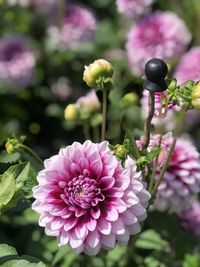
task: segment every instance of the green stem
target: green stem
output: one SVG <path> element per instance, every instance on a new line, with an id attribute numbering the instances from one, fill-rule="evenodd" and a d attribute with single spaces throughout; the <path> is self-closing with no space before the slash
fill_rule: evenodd
<path id="1" fill-rule="evenodd" d="M 155 185 L 152 192 L 152 198 L 151 203 L 153 202 L 156 196 L 158 188 L 164 176 L 166 170 L 168 166 L 174 150 L 176 143 L 176 137 L 174 137 L 173 141 L 170 148 L 167 158 L 161 170 L 161 172 L 157 181 L 155 184 Z"/>
<path id="2" fill-rule="evenodd" d="M 159 156 L 158 154 L 154 162 L 153 170 L 151 176 L 149 185 L 148 190 L 150 192 L 152 191 L 154 184 L 156 172 L 157 171 L 158 161 Z M 161 146 L 162 140 L 162 136 L 160 136 L 159 145 L 159 149 Z"/>
<path id="3" fill-rule="evenodd" d="M 144 149 L 148 149 L 147 148 L 149 144 L 150 138 L 150 133 L 151 121 L 152 121 L 155 109 L 154 104 L 155 106 L 155 93 L 153 92 L 149 92 L 149 96 L 148 109 L 148 115 L 145 122 L 144 127 L 144 143 L 142 148 Z"/>
<path id="4" fill-rule="evenodd" d="M 102 111 L 102 126 L 101 139 L 102 141 L 105 140 L 106 136 L 106 128 L 107 112 L 107 92 L 105 88 L 103 90 L 103 96 Z"/>
<path id="5" fill-rule="evenodd" d="M 91 139 L 90 132 L 90 125 L 88 120 L 83 120 L 83 130 L 86 141 L 87 139 Z"/>
<path id="6" fill-rule="evenodd" d="M 32 149 L 27 146 L 23 144 L 18 144 L 18 148 L 22 148 L 23 149 L 29 153 L 31 155 L 43 166 L 43 161 Z"/>
<path id="7" fill-rule="evenodd" d="M 92 127 L 93 137 L 93 141 L 95 142 L 99 142 L 100 137 L 99 136 L 99 130 L 98 126 L 94 126 L 96 127 Z"/>

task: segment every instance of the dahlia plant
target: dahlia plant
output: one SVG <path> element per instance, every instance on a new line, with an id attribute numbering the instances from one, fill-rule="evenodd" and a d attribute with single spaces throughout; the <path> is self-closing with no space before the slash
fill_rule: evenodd
<path id="1" fill-rule="evenodd" d="M 181 135 L 180 128 L 167 133 L 166 127 L 159 128 L 154 118 L 160 118 L 166 125 L 168 113 L 172 117 L 175 112 L 179 117 L 179 126 L 181 126 L 186 112 L 194 107 L 198 109 L 199 84 L 191 81 L 179 86 L 175 80 L 170 81 L 166 79 L 168 69 L 166 63 L 157 57 L 147 61 L 145 68 L 146 79 L 144 83 L 144 112 L 146 117 L 142 136 L 136 140 L 132 128 L 119 128 L 124 137 L 117 136 L 117 140 L 109 139 L 107 131 L 108 111 L 110 100 L 109 95 L 115 90 L 114 69 L 111 63 L 104 59 L 100 59 L 86 67 L 82 78 L 92 90 L 87 95 L 68 105 L 64 112 L 65 120 L 83 127 L 86 141 L 80 142 L 74 142 L 66 147 L 61 148 L 59 153 L 43 161 L 33 150 L 24 144 L 25 137 L 18 139 L 14 136 L 6 141 L 7 158 L 12 159 L 18 158 L 26 159 L 31 158 L 40 171 L 35 175 L 30 163 L 21 163 L 12 167 L 6 171 L 2 177 L 3 189 L 0 194 L 4 200 L 0 207 L 1 214 L 14 205 L 23 197 L 31 201 L 33 196 L 32 209 L 39 214 L 38 224 L 43 227 L 46 235 L 57 238 L 58 246 L 67 246 L 76 254 L 83 253 L 90 256 L 100 255 L 105 256 L 105 252 L 114 249 L 118 244 L 125 246 L 126 256 L 123 260 L 125 266 L 130 266 L 133 260 L 133 253 L 139 237 L 145 226 L 145 221 L 153 210 L 167 211 L 174 214 L 180 220 L 183 228 L 199 236 L 198 221 L 199 204 L 194 204 L 194 200 L 200 191 L 200 156 L 191 140 Z M 128 93 L 121 98 L 118 105 L 122 114 L 120 123 L 123 127 L 124 112 L 137 102 L 137 97 L 132 93 Z"/>

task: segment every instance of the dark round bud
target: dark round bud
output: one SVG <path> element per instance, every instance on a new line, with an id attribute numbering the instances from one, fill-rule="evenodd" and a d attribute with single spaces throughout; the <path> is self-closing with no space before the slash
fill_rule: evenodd
<path id="1" fill-rule="evenodd" d="M 144 84 L 144 89 L 155 92 L 161 92 L 167 89 L 167 85 L 165 81 L 165 77 L 167 76 L 168 70 L 167 64 L 162 60 L 158 58 L 154 58 L 150 60 L 149 60 L 145 66 L 145 72 L 147 79 Z"/>

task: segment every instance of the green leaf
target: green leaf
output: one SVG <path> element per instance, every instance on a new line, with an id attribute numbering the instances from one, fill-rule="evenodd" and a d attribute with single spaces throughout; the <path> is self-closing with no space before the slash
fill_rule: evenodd
<path id="1" fill-rule="evenodd" d="M 0 212 L 1 214 L 1 209 L 6 205 L 7 205 L 14 195 L 15 191 L 15 177 L 14 173 L 11 172 L 9 168 L 4 174 L 0 175 Z"/>
<path id="2" fill-rule="evenodd" d="M 0 163 L 15 163 L 18 159 L 19 161 L 20 155 L 21 154 L 17 152 L 9 154 L 4 152 L 5 153 L 1 153 L 0 156 Z"/>
<path id="3" fill-rule="evenodd" d="M 129 129 L 126 130 L 125 139 L 128 139 L 130 143 L 129 149 L 129 153 L 133 158 L 137 160 L 140 156 L 140 152 L 138 148 L 137 147 L 134 136 Z"/>
<path id="4" fill-rule="evenodd" d="M 194 255 L 186 254 L 184 261 L 183 267 L 199 267 L 200 265 L 200 255 Z"/>
<path id="5" fill-rule="evenodd" d="M 8 209 L 16 205 L 17 201 L 23 197 L 30 198 L 32 197 L 32 187 L 37 183 L 36 180 L 36 175 L 35 171 L 31 168 L 29 161 L 28 163 L 23 163 L 15 165 L 9 168 L 5 173 L 0 176 L 0 211 L 3 212 Z"/>
<path id="6" fill-rule="evenodd" d="M 159 267 L 157 266 L 161 267 L 165 267 L 166 265 L 160 262 L 161 261 L 157 259 L 152 256 L 150 256 L 146 258 L 145 261 L 145 266 L 148 267 Z"/>
<path id="7" fill-rule="evenodd" d="M 162 149 L 161 148 L 158 148 L 154 149 L 148 153 L 146 157 L 149 164 L 150 163 L 151 163 L 160 153 Z"/>
<path id="8" fill-rule="evenodd" d="M 125 263 L 124 260 L 125 259 L 124 256 L 126 252 L 126 247 L 122 246 L 119 246 L 119 245 L 115 247 L 115 249 L 107 253 L 106 257 L 107 263 L 107 264 L 109 267 L 116 266 L 116 264 L 120 264 L 117 266 L 124 266 Z"/>
<path id="9" fill-rule="evenodd" d="M 46 267 L 46 265 L 45 264 L 41 262 L 37 263 L 30 263 L 29 261 L 25 260 L 10 260 L 1 265 L 1 267 Z"/>
<path id="10" fill-rule="evenodd" d="M 17 184 L 19 185 L 23 183 L 23 188 L 24 196 L 27 198 L 31 198 L 32 196 L 32 189 L 37 183 L 36 177 L 36 173 L 32 167 L 31 167 L 29 162 L 27 163 L 18 164 L 21 165 L 18 167 L 22 168 L 21 167 L 23 168 L 20 173 L 16 179 Z"/>
<path id="11" fill-rule="evenodd" d="M 148 230 L 144 232 L 143 232 L 140 234 L 138 239 L 135 244 L 137 248 L 146 249 L 160 250 L 160 251 L 164 249 L 168 244 L 169 243 L 165 240 L 163 240 L 159 233 L 154 230 Z"/>
<path id="12" fill-rule="evenodd" d="M 62 246 L 64 247 L 60 247 L 55 256 L 52 263 L 53 267 L 55 265 L 63 259 L 66 255 L 67 254 L 69 253 L 69 248 L 66 246 Z"/>
<path id="13" fill-rule="evenodd" d="M 15 248 L 10 246 L 6 244 L 0 244 L 0 257 L 11 255 L 17 255 L 17 252 Z"/>
<path id="14" fill-rule="evenodd" d="M 3 267 L 27 267 L 46 267 L 46 265 L 36 258 L 31 256 L 24 255 L 20 257 L 18 255 L 16 249 L 6 244 L 0 244 L 0 266 Z"/>

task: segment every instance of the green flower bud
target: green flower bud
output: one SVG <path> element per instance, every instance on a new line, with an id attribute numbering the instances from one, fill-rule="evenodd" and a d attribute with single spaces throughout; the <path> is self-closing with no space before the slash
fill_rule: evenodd
<path id="1" fill-rule="evenodd" d="M 74 104 L 70 104 L 65 108 L 64 112 L 64 116 L 65 120 L 69 120 L 73 121 L 74 120 L 78 120 L 79 118 L 79 111 L 76 105 Z"/>
<path id="2" fill-rule="evenodd" d="M 127 153 L 127 149 L 122 145 L 116 145 L 115 148 L 115 153 L 116 157 L 117 157 L 122 160 L 126 159 Z"/>
<path id="3" fill-rule="evenodd" d="M 194 88 L 193 87 L 191 98 L 192 96 L 192 106 L 196 109 L 200 109 L 200 81 L 198 82 L 197 82 Z"/>
<path id="4" fill-rule="evenodd" d="M 140 170 L 144 168 L 148 162 L 147 157 L 146 156 L 142 156 L 138 158 L 137 162 L 137 166 L 138 166 Z"/>
<path id="5" fill-rule="evenodd" d="M 128 93 L 123 96 L 121 100 L 121 106 L 124 110 L 125 107 L 125 109 L 130 107 L 134 105 L 138 102 L 138 95 L 132 92 L 130 93 Z"/>
<path id="6" fill-rule="evenodd" d="M 15 146 L 12 142 L 12 138 L 11 140 L 8 140 L 5 145 L 6 150 L 8 154 L 14 153 L 15 151 Z"/>
<path id="7" fill-rule="evenodd" d="M 112 77 L 114 72 L 112 64 L 107 61 L 104 59 L 98 59 L 100 60 L 96 60 L 91 64 L 89 66 L 85 66 L 85 70 L 83 74 L 83 79 L 89 87 L 96 89 L 101 89 L 109 87 L 113 82 L 112 81 Z"/>

